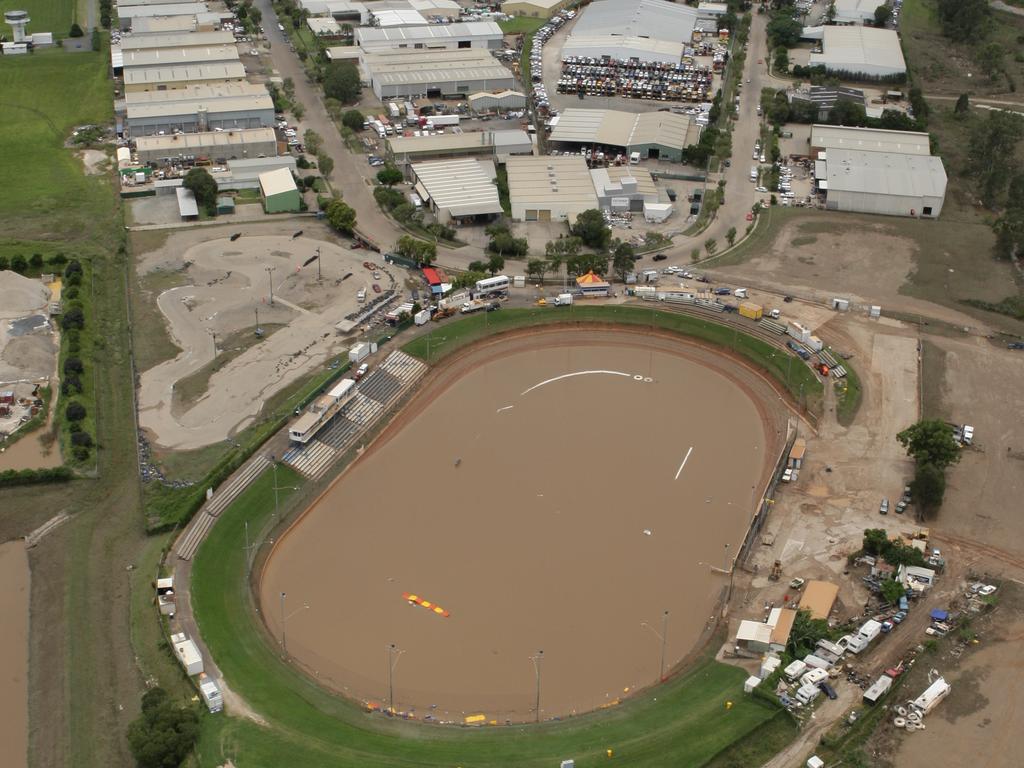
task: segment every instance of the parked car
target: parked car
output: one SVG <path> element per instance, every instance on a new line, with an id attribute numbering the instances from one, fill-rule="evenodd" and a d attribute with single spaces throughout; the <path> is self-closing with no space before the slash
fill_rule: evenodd
<path id="1" fill-rule="evenodd" d="M 381 289 L 380 284 L 376 282 L 372 284 L 372 287 L 375 293 L 381 293 Z"/>
<path id="2" fill-rule="evenodd" d="M 891 621 L 895 624 L 900 624 L 907 616 L 907 611 L 900 611 L 893 615 Z"/>
<path id="3" fill-rule="evenodd" d="M 731 295 L 732 291 L 726 287 L 720 287 L 713 290 L 714 295 Z"/>
<path id="4" fill-rule="evenodd" d="M 881 627 L 881 631 L 884 633 L 889 633 L 894 629 L 895 625 L 892 621 L 886 621 L 882 622 Z"/>
<path id="5" fill-rule="evenodd" d="M 882 498 L 879 509 L 879 513 L 883 515 L 887 515 L 889 511 L 889 502 L 888 498 Z"/>
<path id="6" fill-rule="evenodd" d="M 804 585 L 805 581 L 803 578 L 796 577 L 790 581 L 789 586 L 792 589 L 800 589 Z"/>
<path id="7" fill-rule="evenodd" d="M 997 590 L 997 586 L 993 585 L 984 585 L 978 590 L 978 594 L 982 596 L 988 596 L 994 594 Z"/>
<path id="8" fill-rule="evenodd" d="M 794 299 L 791 295 L 786 295 L 783 299 L 785 303 L 791 303 Z"/>
<path id="9" fill-rule="evenodd" d="M 838 697 L 836 692 L 832 686 L 828 682 L 822 681 L 818 683 L 819 688 L 823 691 L 830 700 L 836 700 Z"/>
<path id="10" fill-rule="evenodd" d="M 658 261 L 662 261 L 667 259 L 668 258 L 666 254 L 660 253 L 655 255 L 654 254 L 653 260 L 657 262 Z"/>

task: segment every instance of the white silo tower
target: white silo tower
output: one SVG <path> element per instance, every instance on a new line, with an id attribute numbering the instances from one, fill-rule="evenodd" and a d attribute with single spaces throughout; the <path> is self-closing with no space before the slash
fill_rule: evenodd
<path id="1" fill-rule="evenodd" d="M 12 27 L 13 33 L 13 42 L 18 43 L 27 42 L 26 37 L 25 29 L 30 20 L 28 12 L 23 10 L 11 10 L 4 13 L 5 22 Z"/>

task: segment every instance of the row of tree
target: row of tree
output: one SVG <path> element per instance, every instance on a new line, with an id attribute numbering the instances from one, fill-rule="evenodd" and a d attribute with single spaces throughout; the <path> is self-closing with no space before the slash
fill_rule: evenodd
<path id="1" fill-rule="evenodd" d="M 915 462 L 915 475 L 910 485 L 912 493 L 923 519 L 935 514 L 943 502 L 946 485 L 945 470 L 960 460 L 961 452 L 960 447 L 954 437 L 953 426 L 941 420 L 923 420 L 898 433 L 897 439 Z"/>

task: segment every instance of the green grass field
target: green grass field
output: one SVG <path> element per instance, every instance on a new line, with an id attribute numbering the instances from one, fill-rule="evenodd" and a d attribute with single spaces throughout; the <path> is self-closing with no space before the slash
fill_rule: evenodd
<path id="1" fill-rule="evenodd" d="M 67 37 L 72 23 L 75 19 L 77 11 L 77 5 L 76 0 L 0 0 L 0 13 L 11 10 L 24 10 L 29 12 L 30 22 L 27 28 L 28 33 L 45 32 L 52 32 L 55 37 Z M 10 28 L 5 26 L 3 30 L 4 35 L 9 35 Z"/>
<path id="2" fill-rule="evenodd" d="M 66 241 L 100 240 L 109 227 L 113 213 L 109 176 L 86 177 L 80 161 L 63 144 L 75 125 L 112 122 L 112 89 L 107 77 L 106 52 L 66 54 L 56 49 L 27 56 L 5 58 L 0 69 L 0 151 L 6 184 L 0 185 L 0 233 L 24 241 Z"/>
<path id="3" fill-rule="evenodd" d="M 637 305 L 615 306 L 587 306 L 575 304 L 567 308 L 548 307 L 525 309 L 509 309 L 494 313 L 480 313 L 461 320 L 444 322 L 429 333 L 410 342 L 403 347 L 406 352 L 432 363 L 463 346 L 491 334 L 540 325 L 559 323 L 603 322 L 668 330 L 733 351 L 767 372 L 787 388 L 794 397 L 805 396 L 808 409 L 817 412 L 821 405 L 823 386 L 816 374 L 804 364 L 792 364 L 793 355 L 727 326 L 685 314 L 657 311 L 652 304 L 650 308 Z"/>
<path id="4" fill-rule="evenodd" d="M 614 750 L 616 761 L 629 766 L 702 766 L 775 717 L 779 709 L 742 693 L 743 670 L 704 659 L 683 675 L 618 707 L 559 722 L 530 726 L 464 729 L 389 720 L 381 714 L 367 714 L 355 704 L 327 692 L 280 660 L 253 612 L 245 583 L 244 526 L 248 520 L 250 532 L 263 530 L 273 514 L 272 473 L 266 472 L 224 513 L 198 553 L 193 568 L 192 600 L 203 637 L 231 687 L 272 724 L 263 728 L 241 718 L 205 717 L 198 752 L 200 766 L 219 766 L 229 757 L 236 765 L 306 765 L 324 768 L 355 766 L 550 766 L 571 756 L 581 768 L 607 764 L 606 749 Z M 278 486 L 300 485 L 304 479 L 284 466 L 278 468 Z M 282 493 L 283 502 L 295 506 L 306 501 L 303 491 Z M 727 711 L 725 701 L 735 702 Z"/>
<path id="5" fill-rule="evenodd" d="M 531 34 L 535 32 L 546 23 L 547 19 L 522 16 L 518 16 L 511 19 L 507 19 L 499 22 L 499 26 L 504 34 Z"/>

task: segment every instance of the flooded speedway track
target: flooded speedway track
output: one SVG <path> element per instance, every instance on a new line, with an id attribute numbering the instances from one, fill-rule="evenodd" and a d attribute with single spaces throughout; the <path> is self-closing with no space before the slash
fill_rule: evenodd
<path id="1" fill-rule="evenodd" d="M 658 680 L 664 634 L 666 669 L 680 661 L 699 643 L 727 578 L 720 573 L 746 534 L 755 501 L 784 441 L 784 411 L 778 395 L 762 376 L 718 351 L 689 343 L 675 335 L 600 328 L 533 330 L 489 340 L 442 364 L 383 435 L 316 501 L 277 543 L 262 573 L 258 595 L 267 627 L 292 657 L 321 682 L 360 700 L 388 705 L 390 665 L 395 708 L 448 722 L 481 712 L 489 719 L 532 720 L 537 682 L 534 657 L 540 657 L 541 718 L 588 712 Z M 406 600 L 409 593 L 440 607 L 447 616 Z"/>

